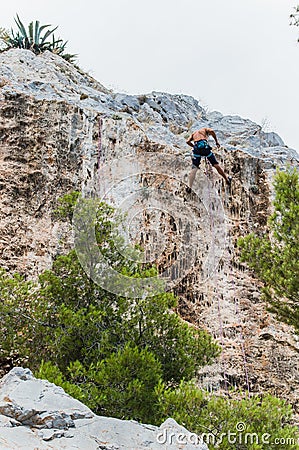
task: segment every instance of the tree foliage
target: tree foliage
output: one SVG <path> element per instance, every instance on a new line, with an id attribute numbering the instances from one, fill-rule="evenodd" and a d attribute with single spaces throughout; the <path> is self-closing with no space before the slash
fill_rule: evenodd
<path id="1" fill-rule="evenodd" d="M 87 368 L 78 361 L 71 363 L 64 374 L 55 364 L 43 361 L 37 374 L 40 377 L 45 378 L 61 386 L 69 393 L 87 405 L 100 415 L 118 417 L 124 419 L 133 419 L 148 423 L 153 422 L 156 416 L 158 397 L 155 387 L 161 382 L 162 372 L 161 364 L 149 350 L 128 344 L 123 348 L 101 360 L 95 361 Z"/>
<path id="2" fill-rule="evenodd" d="M 31 281 L 26 281 L 23 277 L 18 274 L 11 276 L 1 269 L 0 274 L 0 315 L 1 319 L 0 338 L 0 348 L 2 358 L 11 358 L 23 365 L 29 358 L 30 354 L 30 361 L 36 361 L 43 357 L 43 352 L 46 352 L 46 336 L 43 330 L 52 330 L 52 325 L 50 321 L 50 317 L 47 313 L 49 305 L 43 296 L 39 286 L 35 283 Z"/>
<path id="3" fill-rule="evenodd" d="M 269 220 L 269 234 L 260 237 L 252 234 L 239 240 L 239 244 L 242 250 L 241 256 L 243 261 L 247 262 L 264 283 L 264 296 L 271 306 L 271 310 L 277 313 L 278 317 L 286 322 L 295 326 L 299 331 L 299 312 L 298 308 L 299 296 L 299 180 L 298 170 L 289 168 L 285 171 L 279 171 L 276 175 L 274 185 L 275 190 L 274 211 Z"/>
<path id="4" fill-rule="evenodd" d="M 44 302 L 52 307 L 48 308 L 49 322 L 55 322 L 55 327 L 50 330 L 54 340 L 48 346 L 48 351 L 52 354 L 52 358 L 59 366 L 64 368 L 74 360 L 78 360 L 86 366 L 90 365 L 93 361 L 106 357 L 112 352 L 122 348 L 129 342 L 142 349 L 147 348 L 156 356 L 162 365 L 165 380 L 177 380 L 183 377 L 190 379 L 195 375 L 197 367 L 210 362 L 219 352 L 218 347 L 206 332 L 192 328 L 182 321 L 179 316 L 170 310 L 176 305 L 176 300 L 172 294 L 161 294 L 152 298 L 138 299 L 129 299 L 108 293 L 92 282 L 85 273 L 79 263 L 75 253 L 71 252 L 68 256 L 59 257 L 53 266 L 52 270 L 45 273 L 40 278 Z"/>

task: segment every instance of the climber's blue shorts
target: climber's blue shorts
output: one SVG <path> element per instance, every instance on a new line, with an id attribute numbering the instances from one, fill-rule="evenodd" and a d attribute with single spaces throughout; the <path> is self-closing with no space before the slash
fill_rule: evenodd
<path id="1" fill-rule="evenodd" d="M 192 168 L 198 168 L 201 162 L 202 157 L 198 156 L 200 157 L 196 157 L 192 158 Z M 219 164 L 215 156 L 212 152 L 212 155 L 207 157 L 208 160 L 212 166 Z"/>
<path id="2" fill-rule="evenodd" d="M 211 148 L 206 140 L 199 140 L 201 141 L 197 141 L 194 145 L 192 163 L 192 167 L 194 168 L 198 168 L 201 162 L 201 157 L 206 157 L 209 161 L 212 166 L 216 165 L 218 163 L 212 151 L 212 146 Z"/>

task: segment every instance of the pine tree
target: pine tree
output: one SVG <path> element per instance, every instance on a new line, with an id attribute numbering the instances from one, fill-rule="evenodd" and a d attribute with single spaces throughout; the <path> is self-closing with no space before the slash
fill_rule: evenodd
<path id="1" fill-rule="evenodd" d="M 285 171 L 278 171 L 275 177 L 274 186 L 275 190 L 274 211 L 269 220 L 269 233 L 261 237 L 252 234 L 239 240 L 239 244 L 242 250 L 241 257 L 242 261 L 246 261 L 264 283 L 264 297 L 269 302 L 271 311 L 276 313 L 279 319 L 295 327 L 299 332 L 299 297 L 298 293 L 299 289 L 299 180 L 298 170 L 289 168 Z"/>

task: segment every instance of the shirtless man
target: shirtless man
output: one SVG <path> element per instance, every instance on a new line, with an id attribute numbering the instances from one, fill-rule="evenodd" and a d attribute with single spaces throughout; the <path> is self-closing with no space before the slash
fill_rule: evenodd
<path id="1" fill-rule="evenodd" d="M 189 180 L 189 190 L 191 191 L 192 186 L 194 181 L 197 170 L 199 167 L 202 157 L 207 157 L 210 163 L 225 180 L 228 185 L 232 184 L 231 183 L 231 177 L 227 177 L 217 161 L 212 151 L 212 147 L 208 144 L 208 140 L 209 136 L 213 137 L 218 148 L 220 147 L 218 140 L 214 131 L 210 128 L 202 128 L 193 133 L 186 142 L 190 146 L 193 148 L 192 169 L 190 173 Z"/>

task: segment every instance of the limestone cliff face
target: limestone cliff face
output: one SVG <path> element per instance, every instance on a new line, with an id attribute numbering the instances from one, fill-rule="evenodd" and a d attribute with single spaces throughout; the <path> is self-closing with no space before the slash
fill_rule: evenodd
<path id="1" fill-rule="evenodd" d="M 1 194 L 0 203 L 1 223 L 0 264 L 9 270 L 22 272 L 31 278 L 50 265 L 54 257 L 72 246 L 72 237 L 67 225 L 56 221 L 53 212 L 61 195 L 75 189 L 83 191 L 85 195 L 99 196 L 128 212 L 128 237 L 143 244 L 147 258 L 156 260 L 162 273 L 167 273 L 169 285 L 179 296 L 179 311 L 183 318 L 210 331 L 221 343 L 224 351 L 217 364 L 203 369 L 200 375 L 202 385 L 211 389 L 222 389 L 232 384 L 254 392 L 268 391 L 287 398 L 296 404 L 299 392 L 298 373 L 299 340 L 290 327 L 279 323 L 269 314 L 260 299 L 260 286 L 247 269 L 239 263 L 236 247 L 236 238 L 250 231 L 261 232 L 266 228 L 273 191 L 271 181 L 276 166 L 296 163 L 297 153 L 286 147 L 278 135 L 264 132 L 259 125 L 236 116 L 224 116 L 217 112 L 207 113 L 193 97 L 153 92 L 142 97 L 111 93 L 94 80 L 60 58 L 50 53 L 37 56 L 26 50 L 11 50 L 0 55 L 0 122 Z M 215 130 L 222 146 L 216 153 L 220 163 L 234 178 L 229 190 L 215 172 L 211 175 L 203 162 L 197 177 L 193 194 L 188 196 L 185 191 L 191 159 L 183 155 L 188 151 L 185 140 L 189 133 L 201 126 L 209 126 Z"/>

